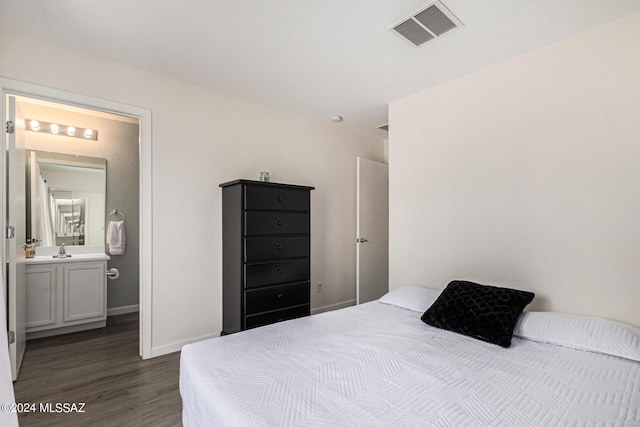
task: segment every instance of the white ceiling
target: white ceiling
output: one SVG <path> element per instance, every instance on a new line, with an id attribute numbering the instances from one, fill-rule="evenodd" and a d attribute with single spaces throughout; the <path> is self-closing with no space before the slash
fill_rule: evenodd
<path id="1" fill-rule="evenodd" d="M 387 104 L 393 101 L 600 25 L 640 11 L 640 0 L 443 0 L 444 4 L 464 23 L 464 27 L 418 49 L 386 29 L 428 4 L 432 0 L 182 0 L 92 0 L 0 0 L 0 26 L 193 84 L 320 120 L 339 114 L 346 120 L 339 125 L 383 139 L 387 133 L 374 129 L 387 121 Z"/>

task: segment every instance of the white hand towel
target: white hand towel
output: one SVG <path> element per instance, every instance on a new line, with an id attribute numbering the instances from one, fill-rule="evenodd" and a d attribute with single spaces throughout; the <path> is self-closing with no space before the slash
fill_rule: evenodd
<path id="1" fill-rule="evenodd" d="M 120 255 L 124 254 L 125 250 L 125 230 L 124 221 L 123 220 L 119 221 L 110 221 L 107 228 L 106 238 L 109 249 L 109 253 L 112 255 Z"/>

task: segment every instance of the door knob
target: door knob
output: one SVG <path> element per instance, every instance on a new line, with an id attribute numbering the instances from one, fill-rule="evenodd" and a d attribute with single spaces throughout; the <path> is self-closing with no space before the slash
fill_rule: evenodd
<path id="1" fill-rule="evenodd" d="M 364 238 L 358 238 L 357 241 L 359 243 L 363 243 L 368 242 L 368 239 Z"/>

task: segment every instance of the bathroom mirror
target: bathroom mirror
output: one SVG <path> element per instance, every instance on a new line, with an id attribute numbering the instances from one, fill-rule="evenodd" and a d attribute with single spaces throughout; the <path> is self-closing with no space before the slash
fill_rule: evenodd
<path id="1" fill-rule="evenodd" d="M 27 157 L 27 239 L 40 241 L 39 245 L 44 247 L 66 245 L 78 245 L 99 246 L 104 244 L 106 177 L 106 160 L 101 158 L 28 150 Z"/>

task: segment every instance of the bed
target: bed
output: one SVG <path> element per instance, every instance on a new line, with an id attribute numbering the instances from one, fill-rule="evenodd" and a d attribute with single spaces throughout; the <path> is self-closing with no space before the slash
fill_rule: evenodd
<path id="1" fill-rule="evenodd" d="M 180 372 L 180 390 L 183 402 L 183 422 L 185 426 L 227 425 L 232 426 L 339 426 L 369 425 L 382 426 L 640 426 L 640 331 L 635 327 L 595 318 L 526 313 L 519 318 L 510 347 L 506 348 L 428 325 L 421 321 L 422 311 L 433 302 L 435 291 L 401 288 L 379 300 L 353 307 L 262 327 L 185 346 L 182 350 Z"/>

